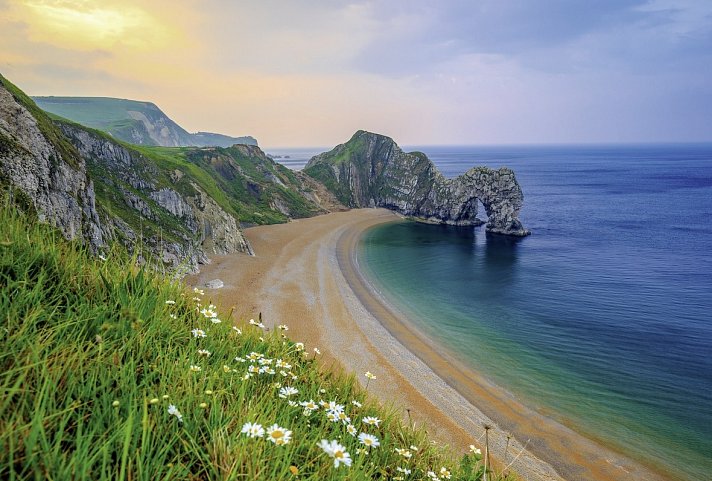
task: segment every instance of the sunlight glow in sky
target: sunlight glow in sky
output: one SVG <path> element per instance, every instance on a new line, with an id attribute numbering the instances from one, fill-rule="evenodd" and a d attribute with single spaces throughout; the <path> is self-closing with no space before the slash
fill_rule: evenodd
<path id="1" fill-rule="evenodd" d="M 329 146 L 347 140 L 355 130 L 364 129 L 391 135 L 400 144 L 443 144 L 672 141 L 712 141 L 712 3 L 708 0 L 554 0 L 549 2 L 502 0 L 282 0 L 151 0 L 0 0 L 0 72 L 31 95 L 107 96 L 153 101 L 184 128 L 236 135 L 254 135 L 263 146 Z"/>

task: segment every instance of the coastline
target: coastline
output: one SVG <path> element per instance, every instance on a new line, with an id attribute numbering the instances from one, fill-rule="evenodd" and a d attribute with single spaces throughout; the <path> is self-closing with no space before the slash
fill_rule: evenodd
<path id="1" fill-rule="evenodd" d="M 460 452 L 473 443 L 481 447 L 485 423 L 494 427 L 489 433 L 491 455 L 507 465 L 517 455 L 511 468 L 526 480 L 657 480 L 663 478 L 522 405 L 512 396 L 464 367 L 445 353 L 434 349 L 425 337 L 416 332 L 406 319 L 384 300 L 359 271 L 357 255 L 358 242 L 363 232 L 372 226 L 399 219 L 394 213 L 381 209 L 361 209 L 298 220 L 291 223 L 246 229 L 245 234 L 253 246 L 256 256 L 215 256 L 212 264 L 204 267 L 201 273 L 188 279 L 191 284 L 199 285 L 217 277 L 224 281 L 225 288 L 208 293 L 224 306 L 233 306 L 233 317 L 244 321 L 261 313 L 266 325 L 289 324 L 293 339 L 304 341 L 309 349 L 319 347 L 326 358 L 359 375 L 368 370 L 377 373 L 378 380 L 371 383 L 369 391 L 384 401 L 403 406 L 416 423 L 425 423 L 433 436 Z M 508 443 L 508 459 L 502 459 Z M 508 441 L 506 431 L 514 437 Z"/>

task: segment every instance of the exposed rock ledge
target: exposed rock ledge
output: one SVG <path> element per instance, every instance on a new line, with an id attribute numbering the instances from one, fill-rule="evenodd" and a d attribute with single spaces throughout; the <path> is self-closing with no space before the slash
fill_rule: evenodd
<path id="1" fill-rule="evenodd" d="M 518 215 L 523 205 L 523 194 L 512 169 L 502 168 L 495 170 L 485 167 L 474 167 L 455 179 L 446 179 L 423 152 L 404 153 L 390 137 L 359 130 L 347 143 L 339 145 L 329 152 L 319 154 L 311 159 L 305 168 L 306 173 L 325 184 L 344 204 L 353 207 L 384 207 L 406 215 L 421 218 L 429 222 L 462 225 L 478 225 L 483 222 L 477 218 L 478 199 L 482 204 L 488 217 L 487 232 L 521 237 L 531 234 L 520 222 Z"/>

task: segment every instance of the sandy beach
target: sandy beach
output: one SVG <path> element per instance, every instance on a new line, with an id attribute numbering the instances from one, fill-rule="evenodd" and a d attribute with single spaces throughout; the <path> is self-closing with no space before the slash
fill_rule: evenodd
<path id="1" fill-rule="evenodd" d="M 264 323 L 270 327 L 287 323 L 291 339 L 306 343 L 308 350 L 318 346 L 327 365 L 334 363 L 365 381 L 363 372 L 372 371 L 378 378 L 369 385 L 369 392 L 403 410 L 405 420 L 407 411 L 414 423 L 424 424 L 433 438 L 463 453 L 471 443 L 484 449 L 484 426 L 489 425 L 490 452 L 501 466 L 509 465 L 524 480 L 568 481 L 663 480 L 651 471 L 579 435 L 570 429 L 526 407 L 513 396 L 475 373 L 461 367 L 459 362 L 440 349 L 436 351 L 428 340 L 418 332 L 368 284 L 359 271 L 355 248 L 362 233 L 371 226 L 399 219 L 394 213 L 383 209 L 360 209 L 297 220 L 287 224 L 253 227 L 244 231 L 256 255 L 213 256 L 211 265 L 203 266 L 201 273 L 187 279 L 191 285 L 199 285 L 216 278 L 224 281 L 224 288 L 205 293 L 224 309 L 233 309 L 233 317 L 239 324 L 262 313 Z"/>

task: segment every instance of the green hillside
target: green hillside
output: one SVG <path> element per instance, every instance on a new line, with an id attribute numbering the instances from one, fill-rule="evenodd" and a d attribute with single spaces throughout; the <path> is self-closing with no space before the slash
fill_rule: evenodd
<path id="1" fill-rule="evenodd" d="M 32 97 L 38 106 L 52 115 L 70 120 L 85 126 L 105 131 L 115 138 L 132 144 L 166 146 L 217 146 L 228 147 L 235 144 L 257 145 L 255 139 L 249 136 L 235 137 L 207 132 L 190 133 L 172 120 L 153 103 L 140 101 L 105 97 Z"/>
<path id="2" fill-rule="evenodd" d="M 306 480 L 315 481 L 393 479 L 481 480 L 483 469 L 478 453 L 457 458 L 431 443 L 423 429 L 416 431 L 403 425 L 396 411 L 382 408 L 359 388 L 353 377 L 338 376 L 321 366 L 315 354 L 305 355 L 305 346 L 241 320 L 237 325 L 202 295 L 136 264 L 121 247 L 114 247 L 103 260 L 92 256 L 79 244 L 65 241 L 57 230 L 29 219 L 5 198 L 0 201 L 0 321 L 3 329 L 0 348 L 0 479 L 144 480 Z M 345 421 L 331 421 L 335 414 Z"/>

